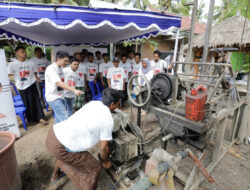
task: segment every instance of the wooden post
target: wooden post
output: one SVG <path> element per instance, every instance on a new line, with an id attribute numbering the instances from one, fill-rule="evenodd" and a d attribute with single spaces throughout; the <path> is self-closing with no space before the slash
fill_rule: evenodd
<path id="1" fill-rule="evenodd" d="M 222 145 L 224 138 L 225 131 L 227 119 L 227 115 L 225 118 L 223 118 L 220 122 L 219 121 L 217 126 L 218 130 L 216 134 L 216 140 L 214 149 L 212 157 L 212 162 L 216 162 L 220 156 L 221 152 Z"/>
<path id="2" fill-rule="evenodd" d="M 180 29 L 178 29 L 176 35 L 175 43 L 174 52 L 173 61 L 176 62 L 177 56 L 178 45 L 179 35 Z"/>
<path id="3" fill-rule="evenodd" d="M 193 44 L 193 40 L 195 25 L 195 20 L 197 11 L 198 1 L 199 0 L 194 0 L 192 12 L 192 16 L 191 25 L 189 38 L 188 49 L 188 53 L 187 57 L 186 62 L 190 62 L 191 60 L 192 52 Z"/>
<path id="4" fill-rule="evenodd" d="M 51 63 L 54 63 L 56 61 L 55 58 L 55 51 L 54 46 L 52 46 L 51 51 Z"/>
<path id="5" fill-rule="evenodd" d="M 242 118 L 240 122 L 239 132 L 238 133 L 237 137 L 241 144 L 242 143 L 243 143 L 245 138 L 250 134 L 247 134 L 247 130 L 246 130 L 248 127 L 248 112 L 249 114 L 248 110 L 249 112 L 248 108 L 248 104 L 244 105 L 243 104 L 242 111 Z"/>
<path id="6" fill-rule="evenodd" d="M 178 90 L 178 79 L 176 74 L 178 69 L 178 64 L 175 64 L 174 69 L 175 72 L 174 73 L 175 76 L 174 81 L 174 87 L 172 99 L 173 99 L 173 103 L 174 105 L 177 101 L 176 98 Z M 177 56 L 178 43 L 179 33 L 180 30 L 178 29 L 177 31 L 175 43 L 174 53 L 173 62 L 176 62 Z"/>
<path id="7" fill-rule="evenodd" d="M 178 61 L 181 62 L 183 62 L 184 50 L 184 39 L 182 39 L 181 42 L 180 46 L 179 57 Z M 183 65 L 179 66 L 178 65 L 177 72 L 178 73 L 182 73 L 183 72 L 182 69 Z"/>
<path id="8" fill-rule="evenodd" d="M 199 58 L 201 57 L 201 49 L 198 49 L 195 53 L 195 57 L 194 62 L 199 62 Z M 194 68 L 194 74 L 198 74 L 198 71 L 199 65 L 195 65 Z M 195 76 L 194 79 L 197 79 L 197 76 Z"/>
<path id="9" fill-rule="evenodd" d="M 207 25 L 205 34 L 204 43 L 202 59 L 203 60 L 201 61 L 205 63 L 207 59 L 209 43 L 210 39 L 210 35 L 212 26 L 213 16 L 215 0 L 210 0 L 209 9 Z M 202 73 L 206 72 L 205 71 L 205 67 L 203 65 L 202 69 Z"/>
<path id="10" fill-rule="evenodd" d="M 190 30 L 189 39 L 188 47 L 187 56 L 185 61 L 187 62 L 191 62 L 192 60 L 192 56 L 193 40 L 194 35 L 195 23 L 196 14 L 197 12 L 198 0 L 194 0 L 193 4 L 192 15 L 191 26 Z M 185 65 L 185 70 L 188 74 L 189 73 L 191 69 L 191 65 Z"/>
<path id="11" fill-rule="evenodd" d="M 138 41 L 134 42 L 136 43 L 135 46 L 135 52 L 138 52 L 138 44 L 139 46 Z"/>

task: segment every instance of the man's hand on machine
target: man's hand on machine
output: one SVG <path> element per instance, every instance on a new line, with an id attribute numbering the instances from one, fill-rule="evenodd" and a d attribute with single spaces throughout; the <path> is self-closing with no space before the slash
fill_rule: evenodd
<path id="1" fill-rule="evenodd" d="M 112 165 L 111 161 L 108 159 L 105 160 L 105 161 L 102 159 L 100 154 L 98 154 L 98 158 L 101 163 L 103 168 L 105 169 L 109 169 Z"/>
<path id="2" fill-rule="evenodd" d="M 83 92 L 75 89 L 74 94 L 75 92 L 75 95 L 79 96 L 83 94 Z"/>
<path id="3" fill-rule="evenodd" d="M 105 169 L 109 169 L 112 165 L 111 161 L 108 159 L 107 160 L 102 162 L 102 167 Z"/>

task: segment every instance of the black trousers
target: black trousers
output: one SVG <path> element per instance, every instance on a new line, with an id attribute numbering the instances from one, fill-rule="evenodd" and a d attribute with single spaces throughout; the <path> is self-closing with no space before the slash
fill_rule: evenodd
<path id="1" fill-rule="evenodd" d="M 35 83 L 31 85 L 31 86 L 24 90 L 19 90 L 20 95 L 26 108 L 26 117 L 29 123 L 30 122 L 39 122 L 41 118 L 42 119 L 45 119 L 45 116 L 42 108 L 37 89 L 36 83 Z"/>
<path id="2" fill-rule="evenodd" d="M 43 86 L 45 83 L 45 81 L 40 82 L 42 83 L 37 83 L 37 86 L 40 100 L 42 105 L 45 105 L 45 101 L 43 95 Z"/>
<path id="3" fill-rule="evenodd" d="M 123 92 L 123 96 L 121 101 L 121 105 L 124 106 L 124 103 L 128 100 L 127 87 L 127 81 L 125 84 L 125 90 Z"/>

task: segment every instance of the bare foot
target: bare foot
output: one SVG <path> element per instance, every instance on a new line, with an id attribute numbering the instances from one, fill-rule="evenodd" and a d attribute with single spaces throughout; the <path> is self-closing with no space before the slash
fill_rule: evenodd
<path id="1" fill-rule="evenodd" d="M 39 122 L 43 125 L 47 125 L 48 123 L 46 120 L 42 119 L 41 118 Z"/>
<path id="2" fill-rule="evenodd" d="M 146 111 L 142 110 L 141 113 L 142 116 L 144 116 L 148 113 Z"/>

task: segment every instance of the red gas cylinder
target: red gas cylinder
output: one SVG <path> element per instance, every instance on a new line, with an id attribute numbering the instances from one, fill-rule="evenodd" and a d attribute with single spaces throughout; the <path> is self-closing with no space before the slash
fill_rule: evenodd
<path id="1" fill-rule="evenodd" d="M 204 119 L 206 110 L 205 104 L 207 99 L 207 90 L 205 87 L 201 86 L 200 86 L 195 89 L 192 89 L 186 96 L 185 115 L 185 117 L 193 121 L 201 121 Z"/>

